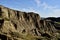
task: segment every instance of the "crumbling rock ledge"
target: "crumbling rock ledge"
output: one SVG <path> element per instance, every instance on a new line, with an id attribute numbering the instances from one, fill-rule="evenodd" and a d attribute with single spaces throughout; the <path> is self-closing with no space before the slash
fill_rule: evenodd
<path id="1" fill-rule="evenodd" d="M 34 12 L 30 12 L 26 13 L 28 12 L 23 12 L 15 10 L 10 9 L 1 5 L 0 6 L 0 39 L 3 40 L 60 40 L 60 32 L 59 34 L 60 29 L 59 31 L 55 28 L 54 24 L 51 23 L 51 21 L 41 20 L 39 14 L 33 13 Z"/>

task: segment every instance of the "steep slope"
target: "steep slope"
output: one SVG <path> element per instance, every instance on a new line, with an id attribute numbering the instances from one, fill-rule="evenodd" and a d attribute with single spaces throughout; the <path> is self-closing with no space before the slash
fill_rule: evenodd
<path id="1" fill-rule="evenodd" d="M 47 17 L 49 18 L 44 18 L 44 20 L 51 20 L 52 23 L 57 30 L 60 30 L 60 17 L 54 18 L 56 17 Z"/>
<path id="2" fill-rule="evenodd" d="M 60 17 L 47 17 L 49 18 L 45 18 L 45 20 L 50 20 L 56 22 L 60 22 Z"/>
<path id="3" fill-rule="evenodd" d="M 60 35 L 58 31 L 54 26 L 55 25 L 50 22 L 52 21 L 49 21 L 41 20 L 39 15 L 35 13 L 31 12 L 26 13 L 28 12 L 23 12 L 15 10 L 10 9 L 3 6 L 0 6 L 0 39 L 3 40 L 59 40 L 60 38 L 59 39 Z"/>

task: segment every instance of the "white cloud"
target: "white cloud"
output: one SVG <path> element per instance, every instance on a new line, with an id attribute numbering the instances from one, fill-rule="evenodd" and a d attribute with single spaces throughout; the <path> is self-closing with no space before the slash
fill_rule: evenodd
<path id="1" fill-rule="evenodd" d="M 48 5 L 49 4 L 45 2 L 41 2 L 41 0 L 36 0 L 34 1 L 38 4 L 36 5 L 40 8 L 41 6 L 43 10 L 48 10 L 46 9 L 50 10 L 52 10 L 47 13 L 45 12 L 44 11 L 45 15 L 42 16 L 49 17 L 60 17 L 60 9 L 58 9 L 58 6 L 54 5 L 56 6 Z M 42 15 L 42 12 L 41 13 Z"/>
<path id="2" fill-rule="evenodd" d="M 49 5 L 45 2 L 44 2 L 40 5 L 45 9 L 52 9 L 57 7 L 55 6 L 51 6 Z"/>
<path id="3" fill-rule="evenodd" d="M 49 8 L 48 9 L 56 8 L 58 6 L 53 6 L 49 5 L 45 2 L 41 2 L 41 0 L 35 0 L 36 3 L 38 7 L 43 7 L 45 9 Z"/>
<path id="4" fill-rule="evenodd" d="M 34 9 L 33 7 L 28 7 L 30 8 L 23 8 L 21 11 L 29 12 L 40 13 L 39 11 Z"/>
<path id="5" fill-rule="evenodd" d="M 48 14 L 50 15 L 48 16 L 55 17 L 60 17 L 60 9 L 52 9 L 52 12 Z"/>
<path id="6" fill-rule="evenodd" d="M 41 1 L 39 0 L 35 0 L 36 3 L 39 8 Z"/>

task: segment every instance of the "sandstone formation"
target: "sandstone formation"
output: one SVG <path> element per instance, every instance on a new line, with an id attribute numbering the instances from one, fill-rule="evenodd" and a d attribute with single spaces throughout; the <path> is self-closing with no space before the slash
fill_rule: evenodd
<path id="1" fill-rule="evenodd" d="M 0 6 L 0 39 L 3 40 L 60 40 L 60 28 L 59 30 L 55 28 L 57 27 L 54 26 L 55 23 L 51 21 L 47 20 L 49 21 L 43 20 L 42 21 L 39 15 L 39 14 L 31 12 L 23 12 L 15 10 L 10 9 L 1 5 Z M 59 25 L 60 25 L 60 24 L 59 23 Z"/>

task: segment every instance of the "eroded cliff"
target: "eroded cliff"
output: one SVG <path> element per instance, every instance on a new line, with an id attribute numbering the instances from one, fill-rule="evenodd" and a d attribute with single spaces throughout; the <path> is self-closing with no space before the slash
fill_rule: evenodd
<path id="1" fill-rule="evenodd" d="M 0 39 L 3 40 L 60 40 L 60 34 L 56 28 L 55 29 L 54 25 L 51 21 L 41 20 L 39 14 L 33 13 L 34 12 L 30 12 L 26 13 L 28 12 L 23 12 L 15 10 L 13 10 L 3 6 L 0 6 Z M 59 29 L 59 31 L 60 31 L 60 30 Z"/>

